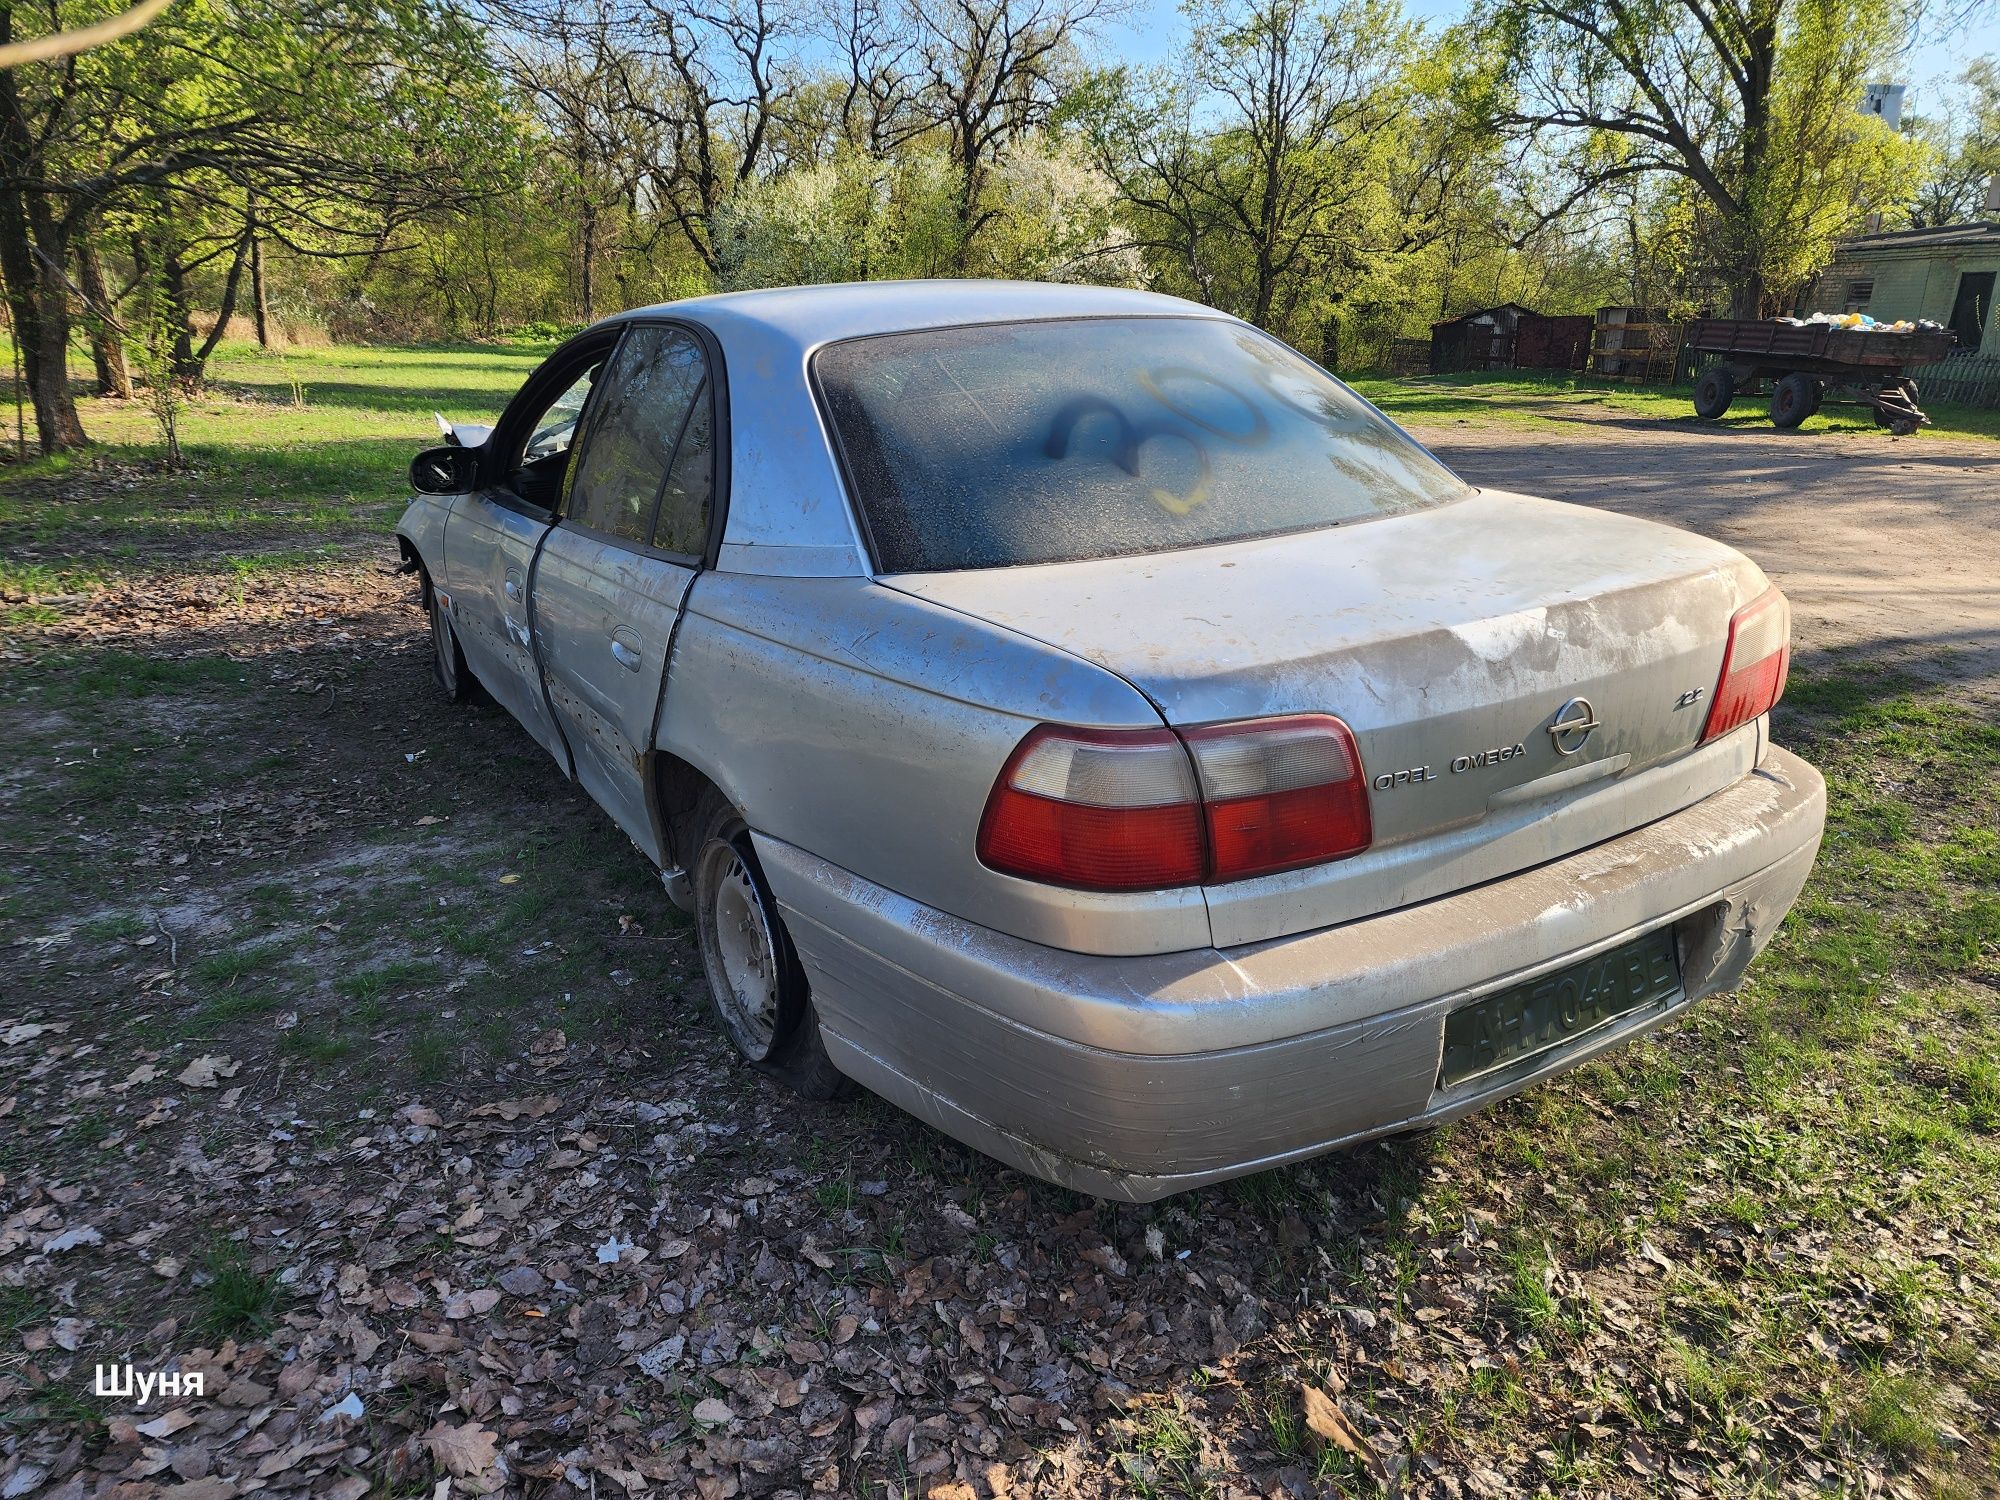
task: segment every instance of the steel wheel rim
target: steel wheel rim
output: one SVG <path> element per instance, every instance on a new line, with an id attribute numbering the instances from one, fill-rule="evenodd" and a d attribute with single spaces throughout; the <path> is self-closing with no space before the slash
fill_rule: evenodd
<path id="1" fill-rule="evenodd" d="M 775 937 L 751 872 L 741 853 L 731 844 L 717 840 L 709 849 L 706 914 L 710 940 L 708 957 L 709 979 L 723 1020 L 737 1046 L 752 1062 L 766 1059 L 775 1040 L 779 1016 L 779 969 Z"/>

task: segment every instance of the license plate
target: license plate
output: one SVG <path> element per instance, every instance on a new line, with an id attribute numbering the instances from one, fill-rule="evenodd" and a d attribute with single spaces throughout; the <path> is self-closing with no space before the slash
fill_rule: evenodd
<path id="1" fill-rule="evenodd" d="M 1489 1072 L 1559 1048 L 1610 1019 L 1678 998 L 1682 992 L 1677 947 L 1671 929 L 1662 929 L 1577 964 L 1493 993 L 1448 1014 L 1439 1087 L 1451 1087 Z"/>

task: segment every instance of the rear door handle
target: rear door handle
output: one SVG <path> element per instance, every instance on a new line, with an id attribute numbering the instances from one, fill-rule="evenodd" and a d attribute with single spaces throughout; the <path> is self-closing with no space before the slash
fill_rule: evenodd
<path id="1" fill-rule="evenodd" d="M 611 654 L 618 663 L 628 670 L 637 671 L 641 665 L 641 653 L 621 640 L 613 639 L 610 644 Z"/>
<path id="2" fill-rule="evenodd" d="M 510 601 L 518 602 L 521 595 L 520 585 L 516 579 L 510 576 L 506 580 L 504 586 L 505 594 Z"/>

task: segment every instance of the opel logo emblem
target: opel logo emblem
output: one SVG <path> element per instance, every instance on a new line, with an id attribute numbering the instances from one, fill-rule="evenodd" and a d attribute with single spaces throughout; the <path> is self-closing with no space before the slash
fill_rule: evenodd
<path id="1" fill-rule="evenodd" d="M 1576 697 L 1567 701 L 1556 713 L 1548 728 L 1555 748 L 1559 755 L 1568 756 L 1579 752 L 1584 748 L 1593 732 L 1600 727 L 1591 704 L 1586 698 Z"/>

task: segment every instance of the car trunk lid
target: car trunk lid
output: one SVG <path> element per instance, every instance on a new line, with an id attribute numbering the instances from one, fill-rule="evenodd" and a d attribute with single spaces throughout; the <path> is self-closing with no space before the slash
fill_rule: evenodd
<path id="1" fill-rule="evenodd" d="M 1375 845 L 1350 861 L 1209 888 L 1216 942 L 1245 942 L 1328 924 L 1500 876 L 1659 818 L 1728 783 L 1754 763 L 1755 732 L 1726 750 L 1696 749 L 1734 610 L 1765 586 L 1755 567 L 1729 548 L 1682 531 L 1613 514 L 1489 490 L 1435 510 L 1343 527 L 1168 553 L 1006 569 L 894 576 L 889 585 L 1063 648 L 1134 683 L 1175 727 L 1296 712 L 1331 712 L 1352 728 L 1369 778 Z"/>

